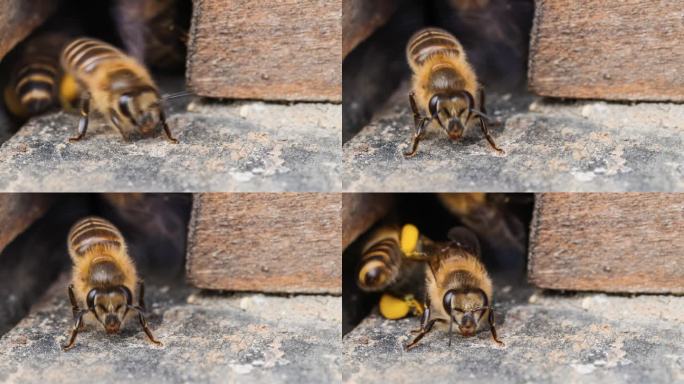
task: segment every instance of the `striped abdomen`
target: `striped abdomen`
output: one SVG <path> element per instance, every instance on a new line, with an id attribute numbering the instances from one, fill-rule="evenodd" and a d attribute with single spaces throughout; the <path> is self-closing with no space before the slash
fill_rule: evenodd
<path id="1" fill-rule="evenodd" d="M 27 57 L 19 62 L 10 91 L 14 94 L 5 97 L 15 97 L 18 104 L 11 112 L 17 116 L 26 117 L 34 116 L 44 112 L 50 108 L 56 105 L 56 88 L 59 75 L 59 70 L 56 58 L 38 55 L 37 56 Z"/>
<path id="2" fill-rule="evenodd" d="M 393 236 L 389 234 L 376 238 L 364 251 L 362 255 L 358 270 L 358 284 L 363 290 L 370 291 L 376 291 L 384 289 L 397 280 L 403 256 L 397 234 Z"/>
<path id="3" fill-rule="evenodd" d="M 107 43 L 98 40 L 87 38 L 78 38 L 67 45 L 63 50 L 61 56 L 61 62 L 66 71 L 73 74 L 78 79 L 80 74 L 91 74 L 103 63 L 112 60 L 126 58 L 126 55 L 118 49 Z"/>
<path id="4" fill-rule="evenodd" d="M 408 63 L 414 71 L 423 64 L 428 57 L 437 53 L 446 54 L 457 57 L 463 54 L 463 49 L 461 45 L 455 37 L 447 31 L 437 28 L 425 28 L 415 33 L 410 39 L 407 45 L 406 52 Z"/>
<path id="5" fill-rule="evenodd" d="M 107 220 L 97 217 L 87 217 L 77 222 L 70 231 L 68 237 L 68 247 L 71 257 L 75 259 L 83 256 L 95 247 L 106 247 L 112 251 L 123 250 L 126 246 L 122 235 L 118 229 Z"/>

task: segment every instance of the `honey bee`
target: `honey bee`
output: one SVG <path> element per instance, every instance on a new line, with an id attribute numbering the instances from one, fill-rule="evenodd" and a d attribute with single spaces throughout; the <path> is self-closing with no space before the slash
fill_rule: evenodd
<path id="1" fill-rule="evenodd" d="M 407 44 L 406 53 L 408 62 L 413 72 L 412 87 L 409 99 L 414 118 L 415 130 L 410 151 L 403 153 L 407 157 L 414 156 L 428 126 L 435 121 L 445 130 L 451 140 L 456 141 L 462 138 L 467 128 L 478 118 L 480 127 L 486 139 L 494 150 L 504 152 L 495 143 L 489 132 L 486 121 L 490 118 L 486 115 L 484 91 L 467 59 L 465 51 L 457 39 L 447 31 L 436 28 L 425 28 L 414 34 Z M 427 116 L 421 114 L 420 110 L 429 112 Z"/>
<path id="2" fill-rule="evenodd" d="M 416 227 L 411 224 L 406 224 L 399 230 L 398 226 L 392 225 L 384 226 L 375 231 L 363 249 L 358 271 L 357 284 L 364 291 L 370 292 L 389 291 L 383 293 L 379 303 L 380 314 L 387 319 L 399 319 L 411 314 L 420 316 L 423 312 L 423 305 L 413 297 L 418 293 L 422 294 L 422 290 L 415 291 L 416 286 L 420 284 L 422 277 L 421 261 L 414 261 L 415 255 L 421 255 L 422 245 L 422 239 Z"/>
<path id="3" fill-rule="evenodd" d="M 59 64 L 59 54 L 61 49 L 67 41 L 67 36 L 57 33 L 44 33 L 29 39 L 18 55 L 11 70 L 12 74 L 4 92 L 4 98 L 8 111 L 19 119 L 24 119 L 41 114 L 57 105 L 57 88 L 62 74 Z"/>
<path id="4" fill-rule="evenodd" d="M 98 217 L 87 217 L 77 222 L 71 229 L 68 236 L 68 248 L 73 264 L 72 284 L 67 288 L 75 322 L 68 343 L 62 347 L 65 351 L 73 347 L 77 335 L 83 326 L 83 319 L 86 314 L 92 314 L 108 334 L 117 334 L 130 313 L 136 312 L 139 322 L 150 341 L 156 344 L 162 344 L 154 338 L 145 318 L 144 283 L 139 280 L 134 263 L 127 253 L 126 243 L 120 231 L 110 222 Z M 137 293 L 137 304 L 132 303 Z M 85 308 L 81 309 L 80 303 L 85 303 Z"/>
<path id="5" fill-rule="evenodd" d="M 407 269 L 413 267 L 409 259 L 415 254 L 420 253 L 422 247 L 417 229 L 412 224 L 407 224 L 399 231 L 398 227 L 391 225 L 384 226 L 375 231 L 363 249 L 361 259 L 359 264 L 357 284 L 363 290 L 369 292 L 377 292 L 397 283 L 406 273 L 400 273 L 402 268 Z"/>
<path id="6" fill-rule="evenodd" d="M 455 227 L 448 232 L 450 243 L 432 243 L 425 250 L 427 262 L 425 311 L 422 316 L 420 329 L 411 332 L 418 334 L 406 347 L 407 351 L 413 348 L 433 327 L 435 323 L 448 323 L 449 347 L 454 323 L 456 323 L 459 333 L 464 336 L 474 336 L 483 326 L 486 318 L 493 338 L 498 344 L 504 344 L 498 339 L 494 323 L 494 313 L 492 307 L 492 282 L 484 266 L 481 262 L 479 242 L 473 233 L 463 227 Z"/>
<path id="7" fill-rule="evenodd" d="M 178 142 L 172 135 L 166 121 L 159 92 L 147 69 L 141 64 L 118 49 L 104 42 L 88 38 L 78 38 L 65 47 L 61 55 L 61 63 L 66 72 L 72 76 L 82 91 L 81 100 L 81 117 L 78 128 L 78 135 L 68 140 L 77 141 L 83 138 L 87 129 L 91 103 L 94 110 L 103 115 L 121 134 L 125 141 L 129 140 L 130 133 L 138 128 L 144 135 L 155 129 L 160 123 L 168 140 L 174 143 Z"/>

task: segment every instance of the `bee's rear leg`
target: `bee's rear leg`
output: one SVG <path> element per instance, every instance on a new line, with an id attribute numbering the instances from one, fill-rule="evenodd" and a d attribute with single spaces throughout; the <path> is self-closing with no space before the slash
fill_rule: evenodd
<path id="1" fill-rule="evenodd" d="M 78 127 L 78 132 L 77 136 L 71 137 L 69 139 L 70 142 L 78 141 L 82 139 L 86 133 L 88 125 L 89 119 L 90 102 L 90 98 L 86 96 L 82 98 L 81 103 L 81 116 Z"/>

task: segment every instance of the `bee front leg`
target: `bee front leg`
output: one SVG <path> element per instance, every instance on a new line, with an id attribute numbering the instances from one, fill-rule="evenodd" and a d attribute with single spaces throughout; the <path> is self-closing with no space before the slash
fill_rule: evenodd
<path id="1" fill-rule="evenodd" d="M 416 128 L 416 131 L 413 137 L 411 148 L 410 152 L 404 152 L 403 155 L 408 158 L 413 157 L 417 151 L 418 143 L 423 139 L 425 132 L 425 128 L 431 120 L 428 118 L 424 118 Z"/>
<path id="2" fill-rule="evenodd" d="M 405 346 L 405 350 L 408 351 L 416 346 L 419 341 L 428 333 L 430 332 L 434 325 L 437 321 L 440 321 L 440 319 L 434 319 L 429 321 L 428 321 L 425 327 L 421 329 L 417 336 L 410 343 Z"/>
<path id="3" fill-rule="evenodd" d="M 429 297 L 426 297 L 425 302 L 425 309 L 421 317 L 421 321 L 420 328 L 415 330 L 412 330 L 411 333 L 417 333 L 421 332 L 426 328 L 430 315 L 430 301 Z"/>
<path id="4" fill-rule="evenodd" d="M 84 96 L 81 100 L 81 116 L 78 127 L 78 132 L 77 136 L 71 137 L 69 139 L 70 142 L 78 141 L 82 139 L 86 133 L 88 125 L 89 118 L 90 102 L 90 96 Z"/>
<path id="5" fill-rule="evenodd" d="M 78 316 L 81 311 L 79 306 L 75 298 L 75 296 L 73 292 L 73 288 L 74 288 L 73 284 L 70 284 L 68 288 L 68 294 L 72 308 L 72 312 L 74 320 L 76 321 Z M 84 324 L 81 322 L 80 326 L 79 331 L 82 330 Z"/>
<path id="6" fill-rule="evenodd" d="M 416 131 L 413 137 L 411 147 L 411 151 L 403 153 L 406 158 L 414 156 L 417 150 L 418 145 L 419 141 L 423 138 L 425 131 L 425 127 L 430 119 L 421 115 L 418 109 L 415 99 L 415 93 L 411 92 L 409 95 L 409 99 L 414 118 L 414 126 Z"/>
<path id="7" fill-rule="evenodd" d="M 83 324 L 82 320 L 84 315 L 90 311 L 86 309 L 87 310 L 81 310 L 76 314 L 75 318 L 76 318 L 70 337 L 68 343 L 62 346 L 62 350 L 66 351 L 70 349 L 74 346 L 75 340 L 79 331 L 81 330 Z"/>
<path id="8" fill-rule="evenodd" d="M 494 341 L 501 345 L 505 344 L 499 340 L 497 336 L 497 334 L 494 323 L 494 314 L 493 310 L 489 309 L 488 321 L 490 326 L 490 330 Z"/>
<path id="9" fill-rule="evenodd" d="M 163 111 L 160 111 L 160 119 L 162 126 L 163 129 L 167 138 L 171 143 L 175 144 L 179 143 L 177 139 L 173 137 L 169 127 L 166 121 L 165 115 Z"/>
<path id="10" fill-rule="evenodd" d="M 141 281 L 138 284 L 138 306 L 143 309 L 144 312 L 146 308 L 144 301 L 144 283 L 145 282 Z"/>
<path id="11" fill-rule="evenodd" d="M 482 114 L 478 114 L 481 129 L 486 139 L 492 148 L 501 153 L 505 152 L 497 146 L 490 134 L 487 125 L 486 121 Z M 479 87 L 479 107 L 483 114 L 486 115 L 485 100 L 485 93 L 483 89 Z"/>
<path id="12" fill-rule="evenodd" d="M 408 351 L 414 347 L 426 334 L 430 332 L 432 328 L 437 321 L 441 321 L 441 319 L 434 319 L 430 320 L 431 307 L 429 297 L 426 297 L 425 304 L 425 310 L 422 315 L 420 328 L 411 332 L 414 333 L 418 333 L 416 337 L 408 344 L 405 346 L 405 350 Z"/>

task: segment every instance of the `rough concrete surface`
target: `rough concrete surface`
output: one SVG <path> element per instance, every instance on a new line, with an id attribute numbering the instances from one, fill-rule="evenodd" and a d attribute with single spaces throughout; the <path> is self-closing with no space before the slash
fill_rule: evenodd
<path id="1" fill-rule="evenodd" d="M 171 130 L 181 143 L 172 145 L 160 136 L 124 142 L 116 130 L 107 126 L 102 118 L 93 118 L 86 137 L 78 143 L 68 143 L 67 138 L 74 135 L 78 124 L 78 116 L 61 113 L 33 119 L 0 148 L 0 191 L 107 191 L 112 192 L 137 191 L 177 192 L 184 191 L 336 191 L 340 189 L 341 105 L 303 103 L 287 105 L 256 102 L 238 102 L 230 104 L 192 102 L 187 111 L 171 115 L 168 120 Z"/>
<path id="2" fill-rule="evenodd" d="M 409 331 L 418 327 L 419 319 L 412 318 L 395 321 L 384 320 L 376 312 L 343 338 L 343 383 L 420 382 L 508 383 L 671 383 L 684 381 L 684 328 L 684 297 L 664 296 L 608 296 L 604 294 L 584 294 L 572 296 L 525 291 L 521 298 L 513 298 L 515 289 L 508 286 L 498 293 L 496 324 L 499 337 L 506 345 L 498 346 L 486 330 L 469 339 L 454 334 L 451 349 L 447 345 L 447 331 L 435 329 L 423 339 L 417 347 L 406 353 L 402 347 L 413 338 Z"/>
<path id="3" fill-rule="evenodd" d="M 488 94 L 488 112 L 503 124 L 489 128 L 495 140 L 506 154 L 500 154 L 490 148 L 478 126 L 471 127 L 462 142 L 451 142 L 442 130 L 432 127 L 421 142 L 415 158 L 405 159 L 402 155 L 408 148 L 414 129 L 407 96 L 408 88 L 404 86 L 392 96 L 383 110 L 378 112 L 371 123 L 344 145 L 343 187 L 348 191 L 517 191 L 684 191 L 684 104 L 642 103 L 630 104 L 587 101 L 579 102 L 562 102 L 536 98 L 527 93 L 511 94 Z"/>
<path id="4" fill-rule="evenodd" d="M 206 294 L 185 287 L 147 286 L 148 320 L 155 336 L 164 344 L 158 347 L 149 342 L 137 323 L 131 320 L 119 335 L 107 335 L 100 327 L 89 326 L 77 338 L 75 347 L 65 353 L 59 347 L 65 342 L 73 321 L 65 289 L 67 282 L 61 281 L 53 287 L 43 300 L 34 307 L 29 315 L 0 339 L 0 382 L 15 383 L 61 382 L 136 383 L 154 382 L 175 383 L 198 382 L 229 383 L 340 382 L 341 298 L 329 296 L 300 296 L 286 297 L 251 294 L 228 295 Z"/>

